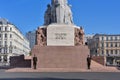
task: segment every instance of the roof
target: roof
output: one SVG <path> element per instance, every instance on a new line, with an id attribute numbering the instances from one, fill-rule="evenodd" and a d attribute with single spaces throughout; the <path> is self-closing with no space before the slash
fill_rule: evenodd
<path id="1" fill-rule="evenodd" d="M 120 36 L 120 34 L 96 34 L 93 36 Z"/>
<path id="2" fill-rule="evenodd" d="M 4 18 L 0 18 L 0 24 L 6 24 L 4 25 L 11 24 L 8 20 Z"/>

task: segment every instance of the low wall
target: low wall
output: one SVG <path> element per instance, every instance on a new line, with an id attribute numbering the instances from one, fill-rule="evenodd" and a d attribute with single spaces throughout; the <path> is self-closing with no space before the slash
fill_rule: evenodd
<path id="1" fill-rule="evenodd" d="M 41 46 L 43 47 L 39 46 L 34 46 L 34 48 L 32 50 L 32 54 L 34 57 L 34 53 L 38 58 L 38 61 L 37 68 L 62 68 L 66 69 L 70 68 L 74 68 L 87 69 L 87 63 L 86 59 L 88 54 L 89 54 L 89 50 L 87 46 L 80 45 L 82 46 Z"/>
<path id="2" fill-rule="evenodd" d="M 13 67 L 25 67 L 23 68 L 31 67 L 31 59 L 30 58 L 28 59 L 24 57 L 26 56 L 22 55 L 20 56 L 14 56 L 10 57 L 10 65 L 11 69 Z"/>
<path id="3" fill-rule="evenodd" d="M 93 60 L 102 65 L 104 65 L 104 57 L 102 56 L 93 56 L 92 59 Z"/>

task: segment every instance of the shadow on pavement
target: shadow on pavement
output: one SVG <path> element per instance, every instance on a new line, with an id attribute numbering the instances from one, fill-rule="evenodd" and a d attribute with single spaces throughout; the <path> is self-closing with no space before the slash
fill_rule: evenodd
<path id="1" fill-rule="evenodd" d="M 68 79 L 56 78 L 5 78 L 7 79 L 3 78 L 5 79 L 0 79 L 1 80 L 87 80 L 85 79 Z"/>

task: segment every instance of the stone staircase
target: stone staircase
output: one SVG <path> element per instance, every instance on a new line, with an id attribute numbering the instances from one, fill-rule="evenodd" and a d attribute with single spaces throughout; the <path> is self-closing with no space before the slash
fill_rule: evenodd
<path id="1" fill-rule="evenodd" d="M 86 67 L 86 69 L 74 68 L 66 68 L 68 69 L 62 68 L 37 68 L 37 70 L 35 70 L 31 68 L 15 68 L 7 70 L 5 71 L 8 72 L 120 72 L 120 70 L 119 70 L 115 67 L 110 67 L 104 66 L 92 60 L 91 68 L 89 71 Z"/>
<path id="2" fill-rule="evenodd" d="M 111 67 L 102 65 L 92 60 L 91 63 L 91 71 L 96 72 L 119 72 L 119 70 L 115 67 Z"/>

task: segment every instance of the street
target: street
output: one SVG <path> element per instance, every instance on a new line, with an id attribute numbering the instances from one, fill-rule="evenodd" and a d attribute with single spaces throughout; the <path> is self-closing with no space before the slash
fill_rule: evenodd
<path id="1" fill-rule="evenodd" d="M 17 73 L 5 72 L 5 70 L 0 70 L 0 80 L 120 80 L 120 73 L 113 73 L 115 72 L 111 73 L 106 73 L 100 72 L 102 73 L 97 73 L 93 72 L 95 73 L 91 72 L 79 72 L 65 73 L 49 73 L 51 72 L 43 73 Z"/>

